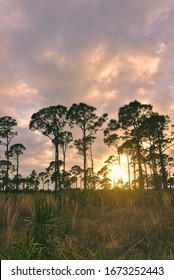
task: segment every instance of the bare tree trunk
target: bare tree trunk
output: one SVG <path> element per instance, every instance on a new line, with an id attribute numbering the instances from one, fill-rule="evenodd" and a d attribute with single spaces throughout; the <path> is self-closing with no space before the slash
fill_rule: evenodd
<path id="1" fill-rule="evenodd" d="M 159 154 L 160 158 L 161 172 L 162 178 L 163 188 L 166 189 L 167 189 L 167 174 L 164 161 L 164 156 L 162 152 L 162 148 L 160 143 L 159 145 Z"/>
<path id="2" fill-rule="evenodd" d="M 134 181 L 134 187 L 136 190 L 136 167 L 135 158 L 133 158 L 133 167 Z"/>
<path id="3" fill-rule="evenodd" d="M 137 140 L 136 146 L 137 150 L 137 157 L 138 163 L 139 177 L 139 188 L 142 189 L 144 188 L 143 172 L 142 170 L 141 159 L 140 146 L 138 138 Z"/>
<path id="4" fill-rule="evenodd" d="M 17 153 L 17 159 L 16 157 L 17 165 L 17 172 L 16 185 L 16 189 L 19 190 L 19 156 Z"/>
<path id="5" fill-rule="evenodd" d="M 147 167 L 145 159 L 144 161 L 145 175 L 146 181 L 147 191 L 149 189 L 149 185 L 148 176 Z"/>
<path id="6" fill-rule="evenodd" d="M 59 144 L 55 143 L 55 190 L 61 190 L 60 174 L 59 159 L 59 154 L 58 145 Z"/>
<path id="7" fill-rule="evenodd" d="M 131 188 L 130 181 L 130 166 L 129 157 L 127 154 L 127 163 L 128 177 L 128 184 L 129 190 Z"/>
<path id="8" fill-rule="evenodd" d="M 6 155 L 7 163 L 7 167 L 5 177 L 5 188 L 6 186 L 5 191 L 8 192 L 9 188 L 8 189 L 9 178 L 9 140 L 7 136 L 6 151 Z"/>
<path id="9" fill-rule="evenodd" d="M 84 156 L 84 188 L 86 191 L 87 187 L 87 169 L 86 171 L 87 167 L 87 153 L 86 148 L 87 150 L 86 143 L 86 131 L 84 127 L 83 142 Z"/>

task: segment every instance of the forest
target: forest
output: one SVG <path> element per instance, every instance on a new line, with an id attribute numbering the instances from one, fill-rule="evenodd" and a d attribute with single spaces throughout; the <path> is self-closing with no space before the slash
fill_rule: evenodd
<path id="1" fill-rule="evenodd" d="M 0 143 L 4 149 L 0 162 L 0 259 L 10 260 L 57 259 L 90 260 L 117 259 L 174 259 L 174 242 L 173 238 L 174 224 L 174 192 L 172 188 L 174 184 L 173 167 L 174 162 L 173 158 L 174 132 L 169 116 L 154 112 L 152 105 L 133 101 L 119 109 L 116 119 L 109 119 L 107 112 L 100 117 L 96 113 L 97 109 L 85 103 L 73 104 L 70 108 L 60 105 L 44 108 L 33 114 L 29 124 L 29 129 L 34 132 L 38 131 L 41 136 L 49 138 L 51 144 L 54 149 L 54 159 L 47 168 L 38 174 L 34 169 L 29 176 L 24 179 L 20 173 L 21 164 L 21 156 L 25 156 L 25 146 L 21 143 L 15 143 L 17 121 L 9 116 L 0 117 Z M 113 151 L 104 162 L 103 167 L 96 172 L 94 156 L 94 144 L 98 139 L 98 132 L 103 135 L 103 140 L 107 149 Z M 80 166 L 75 163 L 68 171 L 68 152 L 73 148 L 81 158 L 84 165 Z M 75 127 L 81 134 L 81 138 L 75 140 Z M 111 170 L 120 174 L 112 178 L 110 174 Z M 123 167 L 126 175 L 121 177 L 121 171 Z"/>
<path id="2" fill-rule="evenodd" d="M 135 100 L 124 106 L 119 108 L 118 113 L 115 119 L 109 119 L 107 112 L 101 116 L 96 115 L 96 108 L 85 103 L 73 104 L 69 109 L 62 105 L 50 106 L 42 109 L 32 115 L 29 125 L 29 128 L 33 133 L 34 138 L 34 131 L 39 131 L 45 137 L 49 138 L 51 143 L 54 148 L 54 159 L 50 162 L 49 166 L 39 173 L 33 170 L 30 175 L 25 178 L 20 174 L 20 161 L 21 155 L 25 156 L 25 146 L 21 143 L 15 143 L 16 130 L 17 124 L 16 120 L 9 116 L 0 117 L 0 143 L 3 147 L 4 152 L 1 156 L 0 165 L 0 188 L 2 192 L 17 191 L 35 191 L 39 189 L 48 190 L 55 190 L 80 188 L 85 190 L 90 189 L 109 189 L 119 187 L 125 189 L 163 189 L 172 188 L 174 184 L 173 168 L 174 164 L 174 160 L 172 156 L 174 152 L 172 148 L 174 144 L 174 131 L 169 116 L 160 114 L 153 111 L 153 106 L 149 104 L 143 104 Z M 112 152 L 105 161 L 102 168 L 96 171 L 94 159 L 94 144 L 97 140 L 97 134 L 101 130 L 103 134 L 103 139 L 107 150 L 109 147 Z M 75 162 L 71 168 L 67 171 L 68 153 L 70 149 L 75 149 L 76 153 L 81 156 L 83 164 L 80 166 Z M 124 157 L 124 170 L 126 173 L 126 180 L 117 174 L 116 179 L 110 175 L 116 165 L 115 172 L 120 173 L 123 168 L 122 163 Z M 76 139 L 72 131 L 76 128 L 81 134 L 81 138 Z"/>

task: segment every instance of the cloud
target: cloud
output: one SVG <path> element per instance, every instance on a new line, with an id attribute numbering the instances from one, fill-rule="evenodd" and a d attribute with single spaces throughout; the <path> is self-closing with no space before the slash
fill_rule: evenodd
<path id="1" fill-rule="evenodd" d="M 35 134 L 27 129 L 32 114 L 42 108 L 50 105 L 61 104 L 68 107 L 73 103 L 85 102 L 96 107 L 99 115 L 108 111 L 110 117 L 117 117 L 118 108 L 131 101 L 136 99 L 142 102 L 148 102 L 154 105 L 154 109 L 164 114 L 169 114 L 174 121 L 173 75 L 174 71 L 173 56 L 174 34 L 173 26 L 174 16 L 174 4 L 172 0 L 151 0 L 147 1 L 131 0 L 95 0 L 91 1 L 87 0 L 29 0 L 0 0 L 1 7 L 0 18 L 0 98 L 1 105 L 0 115 L 10 115 L 18 120 L 19 141 L 29 147 L 23 156 L 23 172 L 28 172 L 38 166 L 42 167 L 47 165 L 52 156 L 51 148 L 44 136 L 40 135 L 41 141 L 38 145 Z M 105 144 L 99 144 L 96 149 L 96 161 L 105 154 L 107 154 Z M 69 155 L 69 162 L 73 165 L 74 150 Z"/>

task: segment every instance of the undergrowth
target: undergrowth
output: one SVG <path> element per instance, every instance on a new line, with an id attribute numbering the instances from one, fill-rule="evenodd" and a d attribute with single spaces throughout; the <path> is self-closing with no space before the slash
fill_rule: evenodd
<path id="1" fill-rule="evenodd" d="M 124 190 L 92 191 L 69 190 L 56 193 L 43 193 L 39 192 L 30 194 L 25 193 L 13 194 L 0 194 L 0 259 L 74 259 L 78 260 L 95 259 L 174 259 L 174 193 L 172 190 L 168 191 L 128 191 Z"/>

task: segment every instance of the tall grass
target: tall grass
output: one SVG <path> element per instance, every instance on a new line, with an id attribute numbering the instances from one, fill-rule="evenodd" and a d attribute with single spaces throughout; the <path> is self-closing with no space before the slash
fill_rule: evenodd
<path id="1" fill-rule="evenodd" d="M 87 191 L 71 190 L 58 193 L 52 193 L 46 194 L 38 192 L 34 194 L 0 194 L 0 250 L 2 258 L 23 259 L 133 259 L 173 259 L 174 255 L 174 191 L 130 191 L 120 190 L 98 191 Z"/>
<path id="2" fill-rule="evenodd" d="M 16 232 L 18 228 L 19 219 L 20 213 L 22 209 L 20 204 L 18 205 L 14 204 L 13 198 L 11 197 L 4 203 L 3 216 L 3 232 L 5 244 L 8 244 L 12 242 L 15 237 Z"/>

